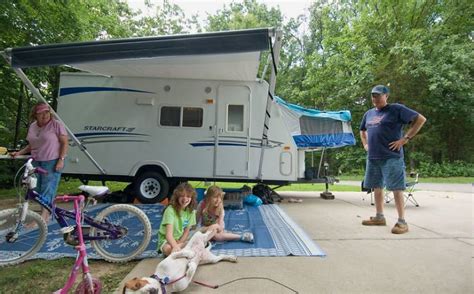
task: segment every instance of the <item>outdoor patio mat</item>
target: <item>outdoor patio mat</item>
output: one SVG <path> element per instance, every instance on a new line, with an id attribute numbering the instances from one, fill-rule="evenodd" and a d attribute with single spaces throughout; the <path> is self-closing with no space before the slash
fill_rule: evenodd
<path id="1" fill-rule="evenodd" d="M 225 222 L 227 230 L 238 233 L 245 232 L 252 232 L 255 237 L 254 244 L 237 241 L 217 242 L 213 244 L 212 251 L 217 254 L 231 254 L 239 256 L 325 256 L 325 254 L 289 216 L 277 205 L 264 205 L 257 207 L 247 206 L 240 210 L 226 210 Z M 52 259 L 64 257 L 75 257 L 77 253 L 72 247 L 64 243 L 62 235 L 59 230 L 59 225 L 53 220 L 49 225 L 47 240 L 42 248 L 33 258 Z M 148 216 L 152 224 L 152 239 L 146 251 L 142 254 L 141 258 L 158 256 L 156 251 L 158 239 L 157 233 L 161 220 L 162 213 L 165 207 L 159 204 L 138 205 Z M 89 215 L 94 215 L 111 204 L 100 204 L 88 210 Z M 89 258 L 100 259 L 102 258 L 87 244 Z"/>
<path id="2" fill-rule="evenodd" d="M 252 207 L 248 206 L 241 210 L 226 210 L 225 221 L 226 229 L 235 232 L 240 232 L 251 231 L 254 235 L 254 244 L 237 241 L 229 242 L 215 243 L 212 252 L 219 254 L 232 254 L 238 256 L 325 256 L 325 254 L 307 235 L 278 205 L 273 204 L 271 205 L 264 205 L 257 207 Z"/>

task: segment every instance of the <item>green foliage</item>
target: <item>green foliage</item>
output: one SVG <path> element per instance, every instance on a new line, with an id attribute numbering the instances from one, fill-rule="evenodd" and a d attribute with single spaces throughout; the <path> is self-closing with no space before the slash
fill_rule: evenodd
<path id="1" fill-rule="evenodd" d="M 16 173 L 23 164 L 23 162 L 18 160 L 0 160 L 0 189 L 8 189 L 13 187 L 13 183 L 14 179 Z"/>
<path id="2" fill-rule="evenodd" d="M 148 3 L 148 8 L 155 8 L 155 14 L 150 16 L 145 16 L 137 20 L 133 28 L 133 36 L 147 36 L 166 35 L 188 33 L 191 31 L 201 31 L 202 29 L 195 16 L 192 16 L 188 19 L 182 9 L 177 4 L 172 4 L 167 0 L 163 0 L 161 6 L 159 5 L 155 7 L 152 3 Z"/>
<path id="3" fill-rule="evenodd" d="M 245 0 L 241 2 L 232 2 L 228 7 L 224 5 L 223 9 L 217 11 L 215 15 L 209 15 L 207 19 L 208 23 L 207 28 L 206 26 L 207 31 L 216 31 L 231 30 L 255 28 L 272 27 L 279 27 L 282 23 L 283 17 L 281 12 L 279 9 L 269 8 L 264 4 L 260 3 L 256 0 Z"/>
<path id="4" fill-rule="evenodd" d="M 400 102 L 422 113 L 428 120 L 420 135 L 407 146 L 409 151 L 422 151 L 438 162 L 461 160 L 472 162 L 474 140 L 472 136 L 466 136 L 474 131 L 473 117 L 471 113 L 474 101 L 472 91 L 473 51 L 471 13 L 473 6 L 472 1 L 385 1 L 345 1 L 335 4 L 324 1 L 316 1 L 311 8 L 310 29 L 312 52 L 305 57 L 308 61 L 308 71 L 304 81 L 302 104 L 329 110 L 338 109 L 350 109 L 355 122 L 359 122 L 363 113 L 370 107 L 369 91 L 372 86 L 380 83 L 389 84 L 391 88 L 390 102 Z M 353 130 L 358 133 L 357 124 Z"/>
<path id="5" fill-rule="evenodd" d="M 17 1 L 0 1 L 0 26 L 2 30 L 0 37 L 0 50 L 12 47 L 17 47 L 65 42 L 81 41 L 108 38 L 126 37 L 131 35 L 129 28 L 134 16 L 126 4 L 120 1 L 99 0 L 83 1 L 34 1 L 21 0 Z M 25 138 L 27 127 L 29 123 L 28 114 L 31 107 L 35 102 L 8 65 L 2 62 L 0 66 L 0 91 L 2 95 L 0 105 L 0 146 L 15 148 L 19 139 Z M 59 79 L 59 72 L 68 69 L 55 67 L 32 69 L 25 70 L 29 78 L 55 109 Z"/>
<path id="6" fill-rule="evenodd" d="M 415 152 L 410 155 L 410 159 L 414 161 L 416 166 L 416 171 L 424 177 L 474 177 L 474 164 L 462 161 L 447 162 L 443 162 L 439 163 L 433 161 L 430 157 L 423 153 L 419 152 Z"/>
<path id="7" fill-rule="evenodd" d="M 455 161 L 451 163 L 447 162 L 443 163 L 423 162 L 421 163 L 419 169 L 418 167 L 418 172 L 424 176 L 433 177 L 474 177 L 474 164 L 461 161 Z"/>
<path id="8" fill-rule="evenodd" d="M 366 161 L 366 151 L 362 148 L 354 147 L 352 148 L 346 148 L 339 150 L 335 154 L 335 162 L 336 164 L 335 169 L 337 172 L 337 174 L 344 174 L 361 175 L 364 173 Z"/>

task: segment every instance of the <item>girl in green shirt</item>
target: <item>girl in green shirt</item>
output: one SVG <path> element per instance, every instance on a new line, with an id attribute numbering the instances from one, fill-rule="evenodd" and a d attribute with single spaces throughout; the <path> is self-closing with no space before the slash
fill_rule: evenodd
<path id="1" fill-rule="evenodd" d="M 195 189 L 189 183 L 181 183 L 175 189 L 171 198 L 170 203 L 164 211 L 162 220 L 160 225 L 159 234 L 158 251 L 167 256 L 174 252 L 181 250 L 186 244 L 191 227 L 196 224 L 196 214 L 195 209 L 197 202 Z"/>

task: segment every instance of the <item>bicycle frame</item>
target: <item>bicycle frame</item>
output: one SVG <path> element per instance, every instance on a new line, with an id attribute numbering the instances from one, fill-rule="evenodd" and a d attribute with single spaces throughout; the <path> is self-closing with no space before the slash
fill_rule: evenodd
<path id="1" fill-rule="evenodd" d="M 70 196 L 67 195 L 63 196 L 58 196 L 55 201 L 62 201 L 66 202 L 70 201 L 74 201 L 74 214 L 76 223 L 77 231 L 77 236 L 79 241 L 79 245 L 75 246 L 78 251 L 78 254 L 70 275 L 64 287 L 53 293 L 63 294 L 67 294 L 70 289 L 72 288 L 75 281 L 80 268 L 81 268 L 85 279 L 87 279 L 88 283 L 91 287 L 90 292 L 94 293 L 92 278 L 89 267 L 88 262 L 86 248 L 82 232 L 83 214 L 81 208 L 84 202 L 85 197 L 83 195 L 75 196 Z"/>
<path id="2" fill-rule="evenodd" d="M 50 206 L 44 199 L 40 194 L 33 190 L 29 190 L 26 197 L 26 200 L 32 200 L 36 202 L 49 211 L 54 217 L 58 223 L 61 228 L 65 228 L 69 226 L 67 219 L 74 219 L 75 215 L 73 211 L 71 211 L 55 206 Z M 83 236 L 85 241 L 97 240 L 110 239 L 116 239 L 121 237 L 122 233 L 119 227 L 114 226 L 116 225 L 110 224 L 104 225 L 96 222 L 93 218 L 85 214 L 83 216 L 83 223 L 96 228 L 108 234 L 100 236 L 91 236 L 88 234 Z M 73 197 L 75 196 L 65 195 L 64 196 Z M 57 197 L 63 197 L 62 195 Z M 83 195 L 79 195 L 84 197 Z"/>
<path id="3" fill-rule="evenodd" d="M 71 211 L 52 205 L 48 204 L 44 197 L 40 194 L 33 190 L 36 185 L 36 179 L 31 176 L 35 173 L 45 173 L 41 168 L 34 168 L 31 163 L 33 158 L 30 158 L 25 165 L 25 171 L 22 178 L 22 184 L 27 185 L 27 192 L 25 196 L 25 203 L 23 206 L 21 221 L 23 224 L 28 208 L 28 201 L 31 200 L 37 202 L 40 206 L 49 211 L 49 213 L 53 215 L 61 228 L 65 228 L 70 227 L 67 221 L 67 218 L 71 219 L 75 219 L 75 213 Z M 122 237 L 123 233 L 120 226 L 105 223 L 105 224 L 99 223 L 89 216 L 83 213 L 83 223 L 96 228 L 104 234 L 100 236 L 90 236 L 88 233 L 86 236 L 82 236 L 82 227 L 80 236 L 84 238 L 85 241 L 111 239 L 117 239 Z M 75 197 L 73 196 L 66 195 L 64 196 L 57 196 L 60 197 Z M 18 225 L 17 231 L 21 228 Z M 79 237 L 76 230 L 76 237 Z M 85 200 L 85 196 L 81 195 Z"/>
<path id="4" fill-rule="evenodd" d="M 22 168 L 15 175 L 15 186 L 20 199 L 16 208 L 11 208 L 0 211 L 1 223 L 2 227 L 0 231 L 0 266 L 16 264 L 33 257 L 42 247 L 46 242 L 48 230 L 47 221 L 43 218 L 50 212 L 55 221 L 51 222 L 56 226 L 56 221 L 66 244 L 76 247 L 82 242 L 90 241 L 91 246 L 99 256 L 110 262 L 126 262 L 133 259 L 146 250 L 151 238 L 152 227 L 147 215 L 139 208 L 126 204 L 120 204 L 103 207 L 98 207 L 90 212 L 82 209 L 81 216 L 81 222 L 76 222 L 76 211 L 71 208 L 58 205 L 54 202 L 50 203 L 47 197 L 35 191 L 37 180 L 34 173 L 47 173 L 39 167 L 34 168 L 31 157 Z M 108 192 L 106 187 L 83 186 L 81 193 L 84 199 L 82 208 L 87 207 L 92 202 L 96 202 L 96 198 Z M 31 201 L 37 202 L 44 212 L 40 215 L 29 208 Z M 81 289 L 90 287 L 86 279 L 81 282 Z M 80 194 L 73 194 L 59 197 L 73 197 Z M 93 279 L 94 285 L 98 288 L 96 279 Z M 87 199 L 88 194 L 91 198 Z"/>

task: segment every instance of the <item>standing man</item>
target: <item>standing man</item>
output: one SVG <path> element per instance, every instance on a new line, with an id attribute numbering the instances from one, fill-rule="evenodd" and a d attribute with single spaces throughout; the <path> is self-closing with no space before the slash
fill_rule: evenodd
<path id="1" fill-rule="evenodd" d="M 403 145 L 409 143 L 422 127 L 426 120 L 424 116 L 413 110 L 401 104 L 396 103 L 388 104 L 389 88 L 383 85 L 376 85 L 371 92 L 372 105 L 376 106 L 365 113 L 360 126 L 360 132 L 361 140 L 365 150 L 368 151 L 365 177 L 364 182 L 364 187 L 370 189 L 374 189 L 376 210 L 376 216 L 362 222 L 363 225 L 370 226 L 386 226 L 386 221 L 383 212 L 384 199 L 383 192 L 384 187 L 388 190 L 393 192 L 398 215 L 398 221 L 392 229 L 392 233 L 397 234 L 402 234 L 408 232 L 408 226 L 405 220 L 404 211 L 404 206 L 403 191 L 406 187 L 405 180 L 405 167 L 404 160 Z M 405 124 L 411 124 L 405 135 L 403 135 L 402 129 Z"/>

